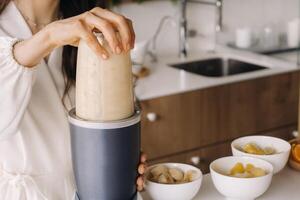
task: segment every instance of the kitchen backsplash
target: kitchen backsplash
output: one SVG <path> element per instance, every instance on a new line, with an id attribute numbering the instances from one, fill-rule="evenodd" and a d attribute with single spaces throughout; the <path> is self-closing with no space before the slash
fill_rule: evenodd
<path id="1" fill-rule="evenodd" d="M 223 0 L 223 31 L 217 34 L 217 39 L 218 43 L 226 43 L 234 39 L 234 32 L 236 28 L 243 27 L 248 27 L 257 32 L 261 30 L 266 26 L 271 26 L 281 32 L 285 32 L 286 23 L 294 18 L 299 17 L 300 7 L 300 0 Z M 171 16 L 174 20 L 167 20 L 161 31 L 157 40 L 157 53 L 162 54 L 174 54 L 178 53 L 178 10 L 178 4 L 171 1 L 150 1 L 139 4 L 135 3 L 126 3 L 115 8 L 119 12 L 127 16 L 133 20 L 137 36 L 137 41 L 147 40 L 151 38 L 155 32 L 162 17 L 167 16 Z M 192 3 L 188 3 L 187 13 L 188 23 L 188 28 L 196 30 L 197 34 L 195 38 L 189 38 L 188 43 L 189 50 L 209 50 L 214 48 L 215 38 L 215 27 L 218 15 L 214 6 Z"/>

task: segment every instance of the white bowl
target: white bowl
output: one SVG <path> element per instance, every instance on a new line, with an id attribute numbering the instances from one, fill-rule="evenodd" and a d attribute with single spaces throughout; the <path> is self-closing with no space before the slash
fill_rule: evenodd
<path id="1" fill-rule="evenodd" d="M 266 161 L 259 159 L 251 157 L 238 156 L 234 157 L 235 156 L 228 156 L 230 157 L 225 157 L 218 159 L 214 161 L 210 164 L 210 171 L 213 183 L 217 190 L 228 199 L 241 200 L 252 200 L 262 195 L 270 186 L 273 174 L 273 166 Z M 249 163 L 253 164 L 255 167 L 259 167 L 265 170 L 268 173 L 264 176 L 252 178 L 240 178 L 223 175 L 229 173 L 231 169 L 237 162 L 241 162 L 245 165 Z"/>
<path id="2" fill-rule="evenodd" d="M 233 156 L 248 156 L 257 158 L 265 160 L 269 162 L 273 165 L 274 169 L 274 174 L 278 173 L 280 171 L 284 168 L 287 163 L 289 156 L 291 148 L 291 145 L 286 141 L 275 137 L 265 136 L 244 136 L 246 137 L 242 137 L 235 140 L 231 143 L 231 147 Z M 252 143 L 256 144 L 262 148 L 269 147 L 275 148 L 276 152 L 277 153 L 270 155 L 258 155 L 246 153 L 241 150 L 244 145 L 249 144 L 247 143 Z"/>
<path id="3" fill-rule="evenodd" d="M 169 168 L 178 168 L 185 172 L 189 170 L 195 170 L 197 174 L 195 179 L 191 182 L 178 184 L 164 184 L 158 183 L 151 181 L 146 178 L 145 185 L 145 189 L 146 191 L 153 200 L 190 200 L 194 197 L 195 197 L 199 190 L 201 186 L 203 176 L 201 170 L 191 165 L 184 164 L 178 163 L 160 163 L 162 164 L 157 164 L 149 167 L 146 172 L 145 177 L 148 177 L 148 175 L 153 167 L 160 165 L 163 165 Z"/>

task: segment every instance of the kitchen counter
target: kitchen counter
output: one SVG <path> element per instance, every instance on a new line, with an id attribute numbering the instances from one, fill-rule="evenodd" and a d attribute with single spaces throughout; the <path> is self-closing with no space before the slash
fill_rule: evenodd
<path id="1" fill-rule="evenodd" d="M 258 200 L 300 200 L 300 172 L 293 170 L 288 167 L 286 167 L 283 171 L 278 174 L 274 176 L 270 188 L 260 197 L 256 199 Z M 211 179 L 210 174 L 205 174 L 203 180 L 202 185 L 197 195 L 193 200 L 225 200 L 226 198 L 219 193 L 215 188 L 213 184 Z M 144 200 L 151 200 L 144 191 L 142 194 Z"/>
<path id="2" fill-rule="evenodd" d="M 298 61 L 298 55 L 300 52 L 298 51 L 292 51 L 294 52 L 289 52 L 276 54 L 270 55 L 273 57 L 288 61 L 295 63 Z"/>
<path id="3" fill-rule="evenodd" d="M 248 80 L 268 76 L 300 70 L 295 62 L 285 61 L 272 57 L 253 53 L 219 46 L 216 51 L 216 53 L 202 52 L 195 52 L 190 54 L 187 59 L 181 60 L 175 56 L 165 56 L 159 57 L 159 62 L 155 63 L 147 63 L 144 65 L 148 66 L 151 72 L 149 76 L 141 79 L 137 83 L 135 91 L 137 96 L 140 100 L 146 100 L 169 95 L 185 92 L 207 88 L 230 83 Z M 270 69 L 256 71 L 248 73 L 216 78 L 203 76 L 176 69 L 168 66 L 170 64 L 186 62 L 217 57 L 218 56 L 232 58 L 264 66 Z"/>

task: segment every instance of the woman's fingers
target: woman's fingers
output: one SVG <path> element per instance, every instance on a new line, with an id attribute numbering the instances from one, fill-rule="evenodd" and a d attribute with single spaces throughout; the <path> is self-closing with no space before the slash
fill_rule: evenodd
<path id="1" fill-rule="evenodd" d="M 147 167 L 146 162 L 147 158 L 146 154 L 142 152 L 140 158 L 140 166 L 139 164 L 138 170 L 139 174 L 143 175 L 145 172 Z"/>
<path id="2" fill-rule="evenodd" d="M 84 15 L 84 17 L 85 21 L 90 28 L 90 30 L 94 30 L 92 29 L 95 28 L 102 32 L 112 51 L 113 52 L 119 54 L 120 54 L 122 50 L 122 46 L 120 44 L 113 26 L 109 21 L 93 14 L 92 12 L 86 12 Z"/>
<path id="3" fill-rule="evenodd" d="M 144 186 L 144 181 L 143 176 L 145 172 L 147 167 L 145 161 L 146 163 L 146 154 L 142 153 L 140 157 L 140 160 L 141 162 L 138 167 L 138 172 L 141 176 L 138 177 L 137 182 L 137 190 L 139 191 L 143 190 Z"/>
<path id="4" fill-rule="evenodd" d="M 92 50 L 98 54 L 104 59 L 108 59 L 109 55 L 107 51 L 101 46 L 96 37 L 88 27 L 80 20 L 79 19 L 76 23 L 76 30 L 78 31 L 78 35 L 80 35 L 81 39 L 83 39 Z"/>
<path id="5" fill-rule="evenodd" d="M 127 19 L 128 26 L 130 27 L 131 37 L 132 35 L 131 44 L 131 48 L 133 49 L 134 48 L 135 40 L 135 34 L 132 21 L 131 20 L 127 18 L 126 21 Z"/>
<path id="6" fill-rule="evenodd" d="M 107 59 L 109 56 L 108 52 L 98 41 L 96 37 L 93 32 L 94 29 L 98 30 L 102 32 L 110 48 L 113 53 L 120 53 L 124 50 L 129 51 L 134 45 L 135 35 L 131 21 L 122 16 L 101 8 L 95 8 L 88 12 L 73 17 L 57 21 L 50 24 L 46 26 L 44 33 L 48 36 L 50 49 L 66 45 L 70 45 L 77 46 L 82 38 L 94 52 L 102 56 L 102 58 Z M 143 159 L 144 162 L 147 159 Z"/>
<path id="7" fill-rule="evenodd" d="M 139 191 L 143 190 L 144 186 L 144 182 L 143 177 L 139 176 L 141 177 L 138 177 L 137 182 L 137 190 Z"/>
<path id="8" fill-rule="evenodd" d="M 132 48 L 132 44 L 134 41 L 134 32 L 132 26 L 129 25 L 127 19 L 123 16 L 101 8 L 98 7 L 93 9 L 92 8 L 91 12 L 101 18 L 105 19 L 114 25 L 115 28 L 119 31 L 122 42 L 123 48 L 124 49 L 127 51 L 131 49 Z"/>
<path id="9" fill-rule="evenodd" d="M 143 163 L 139 165 L 138 169 L 138 173 L 141 175 L 143 175 L 145 173 L 146 169 L 146 164 Z"/>
<path id="10" fill-rule="evenodd" d="M 142 152 L 140 157 L 140 161 L 141 163 L 145 163 L 147 159 L 147 155 L 146 154 Z"/>
<path id="11" fill-rule="evenodd" d="M 137 189 L 139 192 L 143 191 L 144 187 L 142 186 L 138 186 Z"/>

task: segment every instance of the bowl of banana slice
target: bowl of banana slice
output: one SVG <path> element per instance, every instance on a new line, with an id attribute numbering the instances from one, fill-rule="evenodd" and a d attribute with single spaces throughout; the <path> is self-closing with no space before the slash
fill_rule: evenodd
<path id="1" fill-rule="evenodd" d="M 220 193 L 228 199 L 241 200 L 253 200 L 265 193 L 269 187 L 271 183 L 273 174 L 273 166 L 268 162 L 264 160 L 252 157 L 238 156 L 221 157 L 210 164 L 210 171 L 212 180 L 215 187 Z"/>
<path id="2" fill-rule="evenodd" d="M 269 162 L 273 165 L 274 169 L 274 174 L 280 172 L 286 165 L 290 154 L 291 146 L 288 142 L 282 139 L 274 137 L 268 136 L 264 136 L 260 135 L 258 136 L 247 136 L 239 138 L 235 140 L 231 143 L 231 147 L 233 156 L 248 156 L 257 158 L 265 160 Z"/>
<path id="3" fill-rule="evenodd" d="M 154 200 L 189 200 L 193 198 L 198 192 L 201 186 L 203 176 L 201 170 L 191 165 L 178 163 L 162 163 L 158 164 L 148 167 L 148 168 L 145 174 L 146 179 L 145 184 L 145 189 L 149 196 Z"/>

